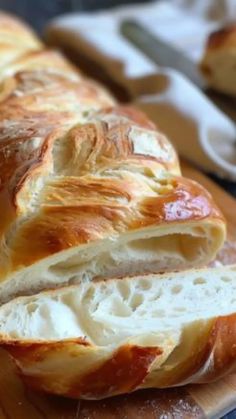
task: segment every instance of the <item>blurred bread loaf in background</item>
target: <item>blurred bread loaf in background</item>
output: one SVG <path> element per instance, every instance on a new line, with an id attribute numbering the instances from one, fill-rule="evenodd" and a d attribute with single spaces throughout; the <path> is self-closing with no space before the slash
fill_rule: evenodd
<path id="1" fill-rule="evenodd" d="M 236 24 L 226 26 L 212 33 L 209 37 L 206 47 L 205 53 L 200 66 L 201 71 L 207 82 L 210 87 L 216 90 L 229 95 L 235 96 L 236 94 Z"/>

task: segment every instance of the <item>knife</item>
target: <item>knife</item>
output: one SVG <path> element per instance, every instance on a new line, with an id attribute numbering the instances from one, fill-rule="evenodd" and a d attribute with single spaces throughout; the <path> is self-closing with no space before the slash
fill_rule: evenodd
<path id="1" fill-rule="evenodd" d="M 182 52 L 154 35 L 147 29 L 137 22 L 132 20 L 126 20 L 121 23 L 121 34 L 124 36 L 149 57 L 154 62 L 159 66 L 167 67 L 171 67 L 182 73 L 196 85 L 201 89 L 205 89 L 205 84 L 195 64 Z"/>
<path id="2" fill-rule="evenodd" d="M 121 23 L 120 30 L 121 34 L 145 54 L 145 55 L 159 66 L 168 67 L 175 69 L 186 76 L 190 80 L 200 89 L 204 91 L 205 95 L 229 117 L 234 124 L 236 122 L 235 99 L 213 91 L 209 89 L 205 81 L 198 70 L 197 65 L 181 51 L 171 45 L 150 32 L 148 29 L 139 23 L 133 20 L 126 20 Z"/>

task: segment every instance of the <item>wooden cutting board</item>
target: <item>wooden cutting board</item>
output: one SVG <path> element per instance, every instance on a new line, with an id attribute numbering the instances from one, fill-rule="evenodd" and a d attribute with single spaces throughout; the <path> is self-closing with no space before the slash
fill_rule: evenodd
<path id="1" fill-rule="evenodd" d="M 103 401 L 75 401 L 52 396 L 42 395 L 31 391 L 23 385 L 16 373 L 16 369 L 12 362 L 4 351 L 0 351 L 0 419 L 173 419 L 187 419 L 218 418 L 236 408 L 236 374 L 227 377 L 216 383 L 205 385 L 194 385 L 181 388 L 162 390 L 149 390 L 141 391 L 125 396 L 121 396 Z M 209 189 L 224 213 L 228 223 L 228 240 L 217 258 L 224 263 L 236 263 L 236 200 L 230 196 L 219 187 L 203 175 L 185 163 L 183 169 L 185 175 L 200 182 Z"/>

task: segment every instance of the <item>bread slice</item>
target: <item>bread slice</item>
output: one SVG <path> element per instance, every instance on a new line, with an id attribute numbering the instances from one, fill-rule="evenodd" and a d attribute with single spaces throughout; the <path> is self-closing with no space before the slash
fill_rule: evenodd
<path id="1" fill-rule="evenodd" d="M 236 85 L 235 81 L 236 77 L 236 24 L 224 27 L 212 33 L 209 38 L 206 47 L 203 59 L 200 65 L 200 68 L 210 87 L 221 92 L 234 96 L 236 95 Z"/>
<path id="2" fill-rule="evenodd" d="M 212 381 L 233 370 L 236 365 L 236 267 L 221 267 L 223 268 L 193 270 L 160 275 L 151 275 L 95 282 L 62 288 L 45 292 L 32 296 L 20 297 L 0 307 L 0 347 L 5 348 L 15 360 L 26 383 L 37 389 L 48 392 L 78 398 L 97 399 L 148 387 L 164 387 Z"/>

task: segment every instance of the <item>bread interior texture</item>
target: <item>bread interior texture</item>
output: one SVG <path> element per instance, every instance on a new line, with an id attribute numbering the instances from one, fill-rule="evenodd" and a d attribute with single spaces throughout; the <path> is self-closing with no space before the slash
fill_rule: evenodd
<path id="1" fill-rule="evenodd" d="M 30 296 L 17 298 L 0 307 L 0 334 L 9 340 L 38 341 L 54 341 L 75 338 L 83 338 L 92 344 L 102 347 L 116 347 L 129 339 L 136 340 L 141 345 L 149 345 L 156 344 L 156 337 L 160 341 L 168 336 L 178 341 L 184 328 L 194 324 L 199 321 L 207 321 L 212 318 L 236 312 L 236 268 L 225 268 L 206 269 L 158 275 L 151 275 L 86 283 L 45 292 Z"/>
<path id="2" fill-rule="evenodd" d="M 0 286 L 1 302 L 5 302 L 14 296 L 30 294 L 49 288 L 64 285 L 78 284 L 82 282 L 89 282 L 97 278 L 104 278 L 126 276 L 190 268 L 194 266 L 200 266 L 206 262 L 206 254 L 212 253 L 214 248 L 213 237 L 218 244 L 218 229 L 210 222 L 202 227 L 193 222 L 188 225 L 178 223 L 171 227 L 171 234 L 168 226 L 142 229 L 124 234 L 122 238 L 112 237 L 104 240 L 79 246 L 56 254 L 17 272 L 7 281 L 2 282 Z"/>

